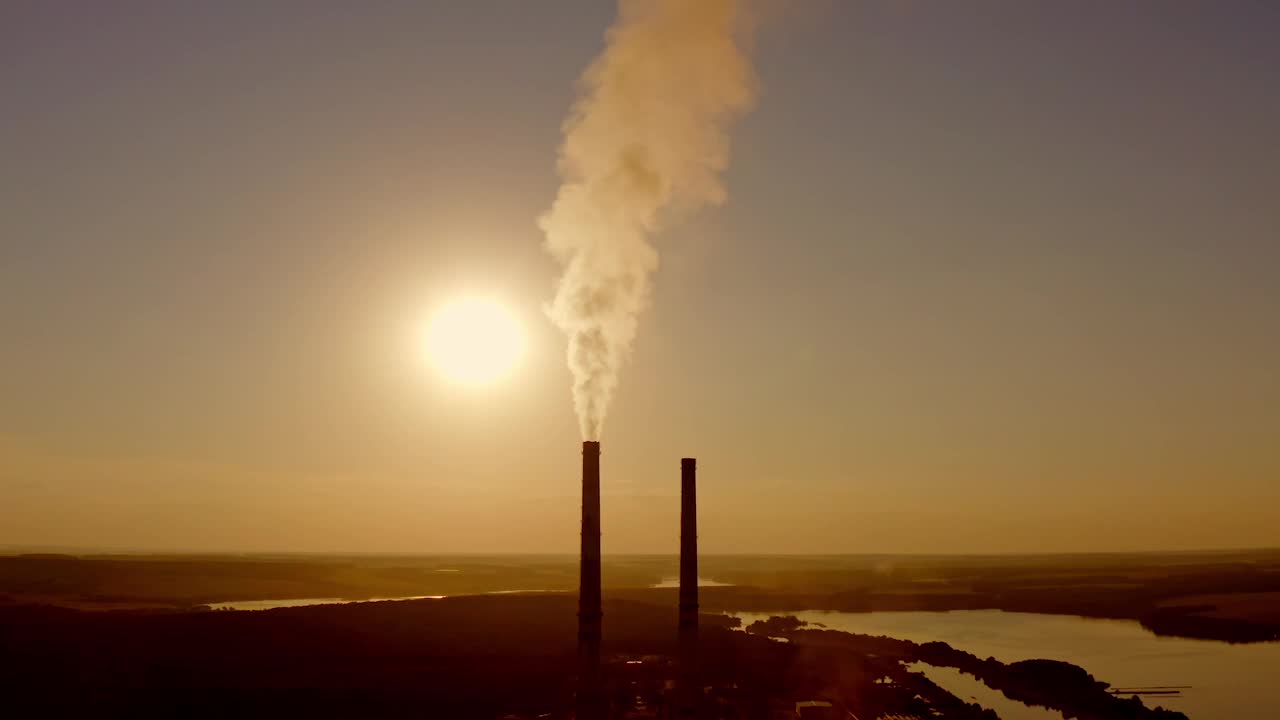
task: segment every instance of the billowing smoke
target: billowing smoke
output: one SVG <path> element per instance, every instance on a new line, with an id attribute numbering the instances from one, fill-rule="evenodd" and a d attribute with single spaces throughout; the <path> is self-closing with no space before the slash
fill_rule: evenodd
<path id="1" fill-rule="evenodd" d="M 720 177 L 729 160 L 728 125 L 755 103 L 755 81 L 746 50 L 749 26 L 744 0 L 619 0 L 619 16 L 607 35 L 607 46 L 581 77 L 581 95 L 566 120 L 559 162 L 562 185 L 553 206 L 540 220 L 548 249 L 565 267 L 549 310 L 550 317 L 568 335 L 568 363 L 574 378 L 573 396 L 584 439 L 598 439 L 622 366 L 630 352 L 659 258 L 650 236 L 682 213 L 726 200 Z"/>

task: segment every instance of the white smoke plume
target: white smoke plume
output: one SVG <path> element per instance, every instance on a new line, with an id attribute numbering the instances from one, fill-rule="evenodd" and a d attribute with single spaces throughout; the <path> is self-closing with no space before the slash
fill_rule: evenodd
<path id="1" fill-rule="evenodd" d="M 659 256 L 649 241 L 653 234 L 680 214 L 726 200 L 720 176 L 729 161 L 728 125 L 756 102 L 756 83 L 747 53 L 750 25 L 744 0 L 619 0 L 617 19 L 606 35 L 607 46 L 580 78 L 580 97 L 565 120 L 558 167 L 563 181 L 553 206 L 540 220 L 548 249 L 565 268 L 547 312 L 568 337 L 568 363 L 574 379 L 573 396 L 584 439 L 598 439 L 622 366 L 630 352 Z"/>

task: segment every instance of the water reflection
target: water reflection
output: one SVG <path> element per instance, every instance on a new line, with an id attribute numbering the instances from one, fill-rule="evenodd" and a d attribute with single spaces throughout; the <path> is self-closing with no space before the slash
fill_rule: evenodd
<path id="1" fill-rule="evenodd" d="M 674 576 L 664 578 L 659 582 L 650 586 L 653 588 L 679 588 L 679 578 Z M 699 577 L 696 584 L 700 587 L 728 587 L 732 584 L 705 578 Z"/>
<path id="2" fill-rule="evenodd" d="M 936 667 L 921 663 L 914 663 L 907 666 L 910 670 L 922 673 L 932 681 L 949 692 L 967 702 L 975 702 L 996 712 L 1002 720 L 1063 720 L 1064 716 L 1061 712 L 1038 706 L 1029 706 L 1007 697 L 1001 692 L 990 688 L 972 676 L 962 673 L 959 669 L 947 667 Z"/>
<path id="3" fill-rule="evenodd" d="M 344 604 L 358 602 L 428 599 L 441 599 L 449 596 L 443 595 L 420 595 L 410 596 L 363 598 L 356 599 L 339 597 L 263 600 L 247 600 L 227 601 L 207 604 L 211 608 L 217 610 L 262 610 L 287 607 L 295 607 L 325 604 Z M 490 594 L 512 594 L 550 592 L 554 591 L 542 589 L 519 588 L 479 592 L 459 593 L 465 595 Z M 667 577 L 649 587 L 655 588 L 679 588 L 679 577 Z M 727 587 L 731 584 L 700 577 L 697 582 L 700 587 Z M 442 568 L 436 572 L 453 573 L 460 571 L 450 568 Z"/>
<path id="4" fill-rule="evenodd" d="M 343 604 L 359 602 L 369 602 L 393 600 L 442 599 L 444 595 L 423 595 L 421 596 L 387 597 L 356 599 L 332 598 L 310 598 L 296 599 L 228 601 L 208 604 L 211 609 L 218 610 L 264 610 L 278 608 L 330 604 Z"/>
<path id="5" fill-rule="evenodd" d="M 1135 622 L 988 610 L 984 611 L 846 613 L 811 611 L 788 614 L 838 630 L 924 642 L 939 640 L 983 658 L 991 656 L 1005 662 L 1039 658 L 1062 660 L 1079 666 L 1114 687 L 1188 686 L 1177 696 L 1156 696 L 1143 699 L 1149 707 L 1160 706 L 1183 712 L 1194 720 L 1274 720 L 1280 716 L 1280 684 L 1273 681 L 1280 669 L 1280 642 L 1234 645 L 1220 642 L 1154 636 Z M 746 624 L 769 614 L 738 613 Z"/>

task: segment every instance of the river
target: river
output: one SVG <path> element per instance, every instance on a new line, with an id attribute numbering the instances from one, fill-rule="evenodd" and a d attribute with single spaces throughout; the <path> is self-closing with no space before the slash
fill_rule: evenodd
<path id="1" fill-rule="evenodd" d="M 1181 711 L 1193 720 L 1275 720 L 1280 714 L 1280 642 L 1236 645 L 1221 642 L 1154 636 L 1135 622 L 985 610 L 981 611 L 848 613 L 811 611 L 786 614 L 836 630 L 923 642 L 938 640 L 982 658 L 992 656 L 1005 662 L 1037 658 L 1059 659 L 1082 667 L 1096 678 L 1117 687 L 1190 686 L 1178 696 L 1146 697 L 1144 703 Z M 961 697 L 996 709 L 1004 720 L 1056 720 L 1061 714 L 1008 701 L 995 706 L 973 684 L 974 680 L 953 670 L 923 666 L 930 679 Z M 746 624 L 771 614 L 735 613 Z"/>
<path id="2" fill-rule="evenodd" d="M 358 599 L 336 598 L 314 598 L 228 601 L 209 603 L 208 607 L 214 610 L 266 610 L 278 608 L 296 607 L 331 604 L 343 604 L 361 602 L 372 602 L 394 600 L 444 599 L 445 595 L 422 595 L 420 596 L 381 597 Z M 504 592 L 519 592 L 517 591 L 500 591 Z"/>
<path id="3" fill-rule="evenodd" d="M 393 600 L 442 599 L 446 595 L 419 595 L 415 596 L 360 598 L 341 598 L 337 597 L 259 600 L 236 600 L 209 603 L 208 607 L 215 610 L 265 610 L 277 608 L 306 606 L 324 604 L 339 604 Z M 508 589 L 466 594 L 505 594 L 547 592 L 547 590 L 531 589 Z M 679 577 L 665 577 L 659 582 L 651 585 L 652 588 L 679 588 Z M 697 583 L 700 587 L 726 587 L 730 584 L 699 577 Z M 446 572 L 457 572 L 452 569 Z"/>

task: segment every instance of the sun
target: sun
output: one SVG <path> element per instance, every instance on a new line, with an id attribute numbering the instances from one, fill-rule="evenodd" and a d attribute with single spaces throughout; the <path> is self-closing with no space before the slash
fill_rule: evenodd
<path id="1" fill-rule="evenodd" d="M 425 355 L 438 372 L 451 382 L 463 385 L 477 386 L 490 384 L 510 374 L 520 360 L 524 350 L 524 332 L 516 316 L 503 304 L 493 299 L 478 297 L 467 297 L 453 300 L 439 308 L 430 320 L 425 337 Z"/>

